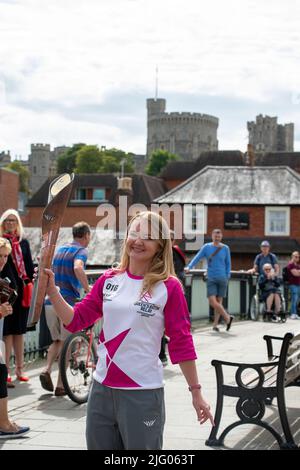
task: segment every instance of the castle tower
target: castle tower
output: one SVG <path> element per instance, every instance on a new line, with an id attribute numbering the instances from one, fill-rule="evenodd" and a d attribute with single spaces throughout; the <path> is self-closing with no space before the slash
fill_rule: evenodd
<path id="1" fill-rule="evenodd" d="M 218 150 L 217 130 L 219 121 L 216 117 L 204 114 L 196 113 L 168 113 L 165 111 L 166 107 L 166 99 L 147 99 L 147 157 L 149 157 L 154 150 L 162 149 L 178 155 L 185 160 L 197 159 L 202 151 Z"/>
<path id="2" fill-rule="evenodd" d="M 165 112 L 166 106 L 166 100 L 164 99 L 158 98 L 156 99 L 147 99 L 147 107 L 148 117 L 152 117 L 153 115 L 157 115 Z"/>
<path id="3" fill-rule="evenodd" d="M 29 156 L 29 162 L 30 180 L 29 185 L 33 195 L 49 177 L 49 170 L 52 163 L 50 145 L 48 144 L 31 144 L 31 153 Z"/>
<path id="4" fill-rule="evenodd" d="M 264 116 L 261 114 L 256 117 L 256 122 L 252 121 L 247 123 L 247 127 L 249 132 L 249 144 L 251 144 L 256 152 L 275 152 L 280 151 L 293 152 L 294 148 L 294 123 L 291 123 L 283 125 L 277 123 L 277 117 Z"/>

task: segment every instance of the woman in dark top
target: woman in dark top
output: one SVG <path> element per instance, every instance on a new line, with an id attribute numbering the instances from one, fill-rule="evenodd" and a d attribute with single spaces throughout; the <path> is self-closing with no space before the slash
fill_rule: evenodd
<path id="1" fill-rule="evenodd" d="M 14 349 L 16 366 L 15 371 L 18 380 L 27 382 L 29 378 L 23 375 L 24 355 L 24 339 L 23 335 L 26 333 L 27 322 L 29 310 L 29 306 L 25 299 L 26 284 L 32 281 L 34 269 L 29 244 L 27 240 L 23 237 L 24 232 L 22 223 L 17 211 L 13 209 L 9 209 L 2 214 L 0 221 L 0 236 L 4 237 L 9 240 L 12 250 L 5 268 L 11 272 L 17 287 L 18 297 L 13 306 L 13 314 L 5 318 L 3 330 L 3 335 L 6 347 L 6 363 L 8 367 L 12 349 Z M 10 375 L 7 378 L 8 384 L 12 382 Z"/>
<path id="2" fill-rule="evenodd" d="M 8 412 L 7 379 L 7 368 L 5 362 L 5 356 L 2 339 L 2 330 L 5 317 L 6 318 L 12 314 L 12 306 L 7 302 L 5 302 L 1 296 L 2 303 L 0 303 L 0 440 L 21 437 L 29 431 L 29 427 L 22 427 L 13 422 L 9 419 Z M 5 273 L 5 268 L 9 255 L 11 252 L 11 247 L 8 240 L 0 237 L 0 277 L 3 278 L 9 277 Z M 10 287 L 15 288 L 10 278 Z"/>

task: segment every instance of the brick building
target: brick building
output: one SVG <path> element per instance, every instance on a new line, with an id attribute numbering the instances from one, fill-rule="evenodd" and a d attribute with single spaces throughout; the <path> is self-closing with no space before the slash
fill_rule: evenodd
<path id="1" fill-rule="evenodd" d="M 18 209 L 19 184 L 19 176 L 17 172 L 10 170 L 5 169 L 0 167 L 0 192 L 1 196 L 0 201 L 0 214 L 9 208 Z"/>
<path id="2" fill-rule="evenodd" d="M 123 178 L 123 182 L 127 183 L 127 186 L 120 184 L 120 179 L 113 175 L 109 174 L 76 174 L 74 180 L 73 191 L 65 213 L 62 225 L 64 227 L 70 227 L 80 220 L 84 220 L 92 227 L 96 227 L 101 219 L 96 212 L 98 207 L 103 204 L 110 204 L 116 208 L 118 213 L 119 195 L 127 196 L 128 200 L 128 206 L 139 203 L 149 208 L 152 201 L 166 192 L 167 190 L 162 179 L 146 175 L 134 175 L 131 177 Z M 47 203 L 49 186 L 53 178 L 47 180 L 27 203 L 27 213 L 23 218 L 23 222 L 26 227 L 40 227 L 41 223 L 42 213 Z"/>
<path id="3" fill-rule="evenodd" d="M 231 248 L 233 269 L 248 269 L 252 265 L 255 254 L 259 252 L 259 245 L 262 240 L 267 239 L 272 243 L 272 250 L 279 256 L 280 264 L 285 264 L 292 251 L 300 248 L 300 175 L 290 168 L 285 166 L 268 167 L 226 166 L 206 166 L 183 183 L 155 200 L 160 204 L 181 204 L 185 218 L 188 211 L 191 215 L 188 221 L 184 223 L 184 234 L 197 233 L 203 229 L 205 241 L 209 241 L 212 229 L 217 227 L 222 228 L 224 240 Z M 204 211 L 198 210 L 196 205 L 204 205 Z M 196 253 L 190 252 L 187 256 L 191 257 Z"/>

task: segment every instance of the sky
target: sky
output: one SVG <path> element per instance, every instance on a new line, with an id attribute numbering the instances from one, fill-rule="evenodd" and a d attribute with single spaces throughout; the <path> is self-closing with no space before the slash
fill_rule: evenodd
<path id="1" fill-rule="evenodd" d="M 140 154 L 146 152 L 146 99 L 155 96 L 156 66 L 158 70 L 158 97 L 167 99 L 167 112 L 196 112 L 210 114 L 219 118 L 218 140 L 220 150 L 238 149 L 245 152 L 248 140 L 247 121 L 253 121 L 258 114 L 278 116 L 278 123 L 295 122 L 295 150 L 300 151 L 300 5 L 299 0 L 177 0 L 0 0 L 0 151 L 10 151 L 12 158 L 28 158 L 31 143 L 49 143 L 52 147 L 82 142 L 113 147 Z"/>

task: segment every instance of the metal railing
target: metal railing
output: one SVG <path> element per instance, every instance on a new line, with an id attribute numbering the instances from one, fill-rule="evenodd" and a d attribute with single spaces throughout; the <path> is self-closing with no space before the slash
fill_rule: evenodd
<path id="1" fill-rule="evenodd" d="M 223 305 L 231 314 L 240 316 L 242 318 L 249 318 L 250 305 L 251 299 L 255 291 L 256 278 L 252 275 L 244 271 L 231 271 L 231 276 L 228 285 L 227 297 L 223 301 Z M 202 269 L 192 269 L 189 273 L 185 275 L 185 288 L 186 296 L 191 316 L 191 320 L 211 319 L 213 315 L 213 311 L 211 307 L 209 307 L 207 296 L 207 291 L 205 275 L 206 271 Z"/>

